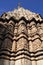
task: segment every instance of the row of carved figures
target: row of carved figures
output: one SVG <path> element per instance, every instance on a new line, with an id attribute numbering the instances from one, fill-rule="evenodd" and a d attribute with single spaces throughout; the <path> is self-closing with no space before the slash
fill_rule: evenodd
<path id="1" fill-rule="evenodd" d="M 14 23 L 14 21 L 9 21 L 8 23 L 6 22 L 0 22 L 0 48 L 2 49 L 3 48 L 10 49 L 12 51 L 16 51 L 24 48 L 25 49 L 30 50 L 28 51 L 33 51 L 34 49 L 34 52 L 38 50 L 43 49 L 43 23 L 39 24 L 41 23 L 37 23 L 37 25 L 33 20 L 31 23 L 27 23 L 26 25 L 25 21 L 22 20 L 18 23 Z"/>

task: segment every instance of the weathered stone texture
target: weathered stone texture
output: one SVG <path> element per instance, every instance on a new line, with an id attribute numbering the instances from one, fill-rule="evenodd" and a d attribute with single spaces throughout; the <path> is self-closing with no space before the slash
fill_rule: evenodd
<path id="1" fill-rule="evenodd" d="M 21 7 L 22 8 L 15 9 L 15 10 L 11 12 L 7 12 L 5 13 L 1 16 L 0 17 L 0 65 L 43 65 L 43 19 L 40 15 L 29 11 L 30 10 L 25 10 L 25 9 Z"/>

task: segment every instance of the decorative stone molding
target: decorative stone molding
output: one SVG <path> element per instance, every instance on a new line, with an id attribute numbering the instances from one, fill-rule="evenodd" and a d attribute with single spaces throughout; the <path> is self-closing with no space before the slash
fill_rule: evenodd
<path id="1" fill-rule="evenodd" d="M 16 64 L 20 65 L 22 64 L 22 65 L 26 64 L 24 65 L 28 64 L 26 65 L 37 65 L 39 60 L 43 60 L 43 18 L 38 14 L 31 12 L 28 10 L 21 7 L 17 9 L 16 9 L 13 11 L 4 13 L 1 17 L 0 15 L 0 63 L 1 61 L 0 65 L 2 63 L 2 65 L 5 65 L 7 62 L 7 65 L 18 65 Z M 4 59 L 5 61 L 2 60 Z M 1 62 L 3 61 L 3 63 Z"/>

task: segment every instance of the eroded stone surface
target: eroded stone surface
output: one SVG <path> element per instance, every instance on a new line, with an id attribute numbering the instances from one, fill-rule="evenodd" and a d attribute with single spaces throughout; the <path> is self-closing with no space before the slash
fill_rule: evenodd
<path id="1" fill-rule="evenodd" d="M 42 61 L 43 57 L 43 21 L 42 17 L 38 14 L 31 12 L 28 10 L 21 7 L 20 8 L 13 10 L 14 11 L 4 13 L 0 18 L 1 22 L 0 20 L 0 59 L 6 59 L 4 60 L 0 60 L 0 64 L 3 65 L 41 65 L 39 64 L 43 65 L 43 61 L 42 63 L 43 59 Z"/>

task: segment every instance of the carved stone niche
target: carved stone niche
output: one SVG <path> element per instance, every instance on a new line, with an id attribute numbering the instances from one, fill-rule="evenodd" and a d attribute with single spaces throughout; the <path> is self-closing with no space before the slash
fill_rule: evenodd
<path id="1" fill-rule="evenodd" d="M 5 28 L 5 26 L 3 24 L 5 23 L 1 24 L 3 23 L 0 23 L 0 34 L 4 34 Z"/>
<path id="2" fill-rule="evenodd" d="M 32 25 L 31 34 L 33 34 L 37 32 L 37 27 L 36 29 L 35 25 Z"/>
<path id="3" fill-rule="evenodd" d="M 23 32 L 26 34 L 27 34 L 26 23 L 22 20 L 21 20 L 18 25 L 18 34 L 19 34 Z"/>
<path id="4" fill-rule="evenodd" d="M 40 50 L 40 47 L 42 44 L 40 40 L 41 39 L 35 39 L 32 44 L 33 50 L 34 51 Z"/>
<path id="5" fill-rule="evenodd" d="M 37 29 L 36 24 L 33 20 L 30 24 L 28 23 L 27 25 L 28 35 L 32 35 L 36 33 L 37 33 Z"/>
<path id="6" fill-rule="evenodd" d="M 17 50 L 23 49 L 27 49 L 27 51 L 29 46 L 28 45 L 28 41 L 26 39 L 22 38 L 20 38 L 17 43 Z"/>
<path id="7" fill-rule="evenodd" d="M 0 48 L 1 48 L 3 40 L 3 38 L 5 34 L 6 27 L 5 27 L 4 23 L 0 22 Z"/>
<path id="8" fill-rule="evenodd" d="M 6 33 L 9 33 L 13 35 L 14 33 L 14 26 L 12 24 L 8 23 L 7 26 Z"/>
<path id="9" fill-rule="evenodd" d="M 2 47 L 3 49 L 7 49 L 11 50 L 12 48 L 12 40 L 8 38 L 5 38 L 3 42 Z"/>
<path id="10" fill-rule="evenodd" d="M 38 34 L 40 35 L 43 34 L 43 24 L 39 24 L 38 22 L 37 26 L 38 30 Z"/>
<path id="11" fill-rule="evenodd" d="M 32 43 L 32 41 L 29 41 L 29 51 L 33 52 L 34 50 L 34 52 L 38 50 L 41 50 L 41 46 L 42 44 L 40 40 L 39 39 L 35 39 Z"/>

